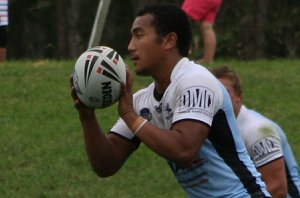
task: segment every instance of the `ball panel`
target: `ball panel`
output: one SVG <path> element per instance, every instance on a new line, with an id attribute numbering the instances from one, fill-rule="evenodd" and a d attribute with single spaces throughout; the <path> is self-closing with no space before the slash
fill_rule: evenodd
<path id="1" fill-rule="evenodd" d="M 123 60 L 119 54 L 117 52 L 110 48 L 105 46 L 101 46 L 100 49 L 102 57 L 105 61 L 103 61 L 103 66 L 106 66 L 108 71 L 115 71 L 111 73 L 115 74 L 118 77 L 119 81 L 125 83 L 126 81 L 126 69 L 125 64 Z M 108 65 L 106 64 L 107 62 L 108 64 Z"/>

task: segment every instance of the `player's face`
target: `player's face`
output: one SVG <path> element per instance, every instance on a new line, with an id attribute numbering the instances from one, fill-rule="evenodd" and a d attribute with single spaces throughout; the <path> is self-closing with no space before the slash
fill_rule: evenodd
<path id="1" fill-rule="evenodd" d="M 156 30 L 152 23 L 153 17 L 152 15 L 147 14 L 136 18 L 132 26 L 131 31 L 132 37 L 130 42 L 128 46 L 128 51 L 129 51 L 134 64 L 137 68 L 135 70 L 137 74 L 144 75 L 150 75 L 157 71 L 159 64 L 163 55 L 163 53 L 160 40 L 157 35 Z"/>
<path id="2" fill-rule="evenodd" d="M 220 80 L 227 90 L 230 96 L 234 110 L 236 116 L 238 115 L 239 111 L 242 101 L 242 96 L 236 93 L 236 90 L 235 92 L 233 84 L 229 79 L 225 78 L 221 78 L 218 80 Z"/>

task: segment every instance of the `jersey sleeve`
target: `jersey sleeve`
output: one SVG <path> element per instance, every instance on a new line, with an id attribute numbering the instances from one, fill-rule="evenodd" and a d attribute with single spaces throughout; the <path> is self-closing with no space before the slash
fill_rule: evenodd
<path id="1" fill-rule="evenodd" d="M 125 138 L 130 140 L 130 139 L 134 138 L 135 135 L 134 134 L 129 128 L 126 124 L 123 119 L 119 118 L 117 122 L 115 124 L 110 131 L 113 132 L 117 133 L 122 136 L 125 137 Z"/>
<path id="2" fill-rule="evenodd" d="M 248 131 L 248 137 L 246 143 L 246 145 L 250 155 L 256 166 L 256 167 L 260 167 L 266 164 L 283 156 L 283 153 L 281 145 L 281 141 L 278 133 L 274 127 L 269 125 L 264 125 L 266 126 L 261 126 L 252 131 Z"/>
<path id="3" fill-rule="evenodd" d="M 185 119 L 192 119 L 201 121 L 211 126 L 213 117 L 220 107 L 222 102 L 223 98 L 221 87 L 218 81 L 213 77 L 209 75 L 197 76 L 193 76 L 189 76 L 189 78 L 184 80 L 180 85 L 175 95 L 176 99 L 176 103 L 174 112 L 173 123 L 180 120 Z"/>

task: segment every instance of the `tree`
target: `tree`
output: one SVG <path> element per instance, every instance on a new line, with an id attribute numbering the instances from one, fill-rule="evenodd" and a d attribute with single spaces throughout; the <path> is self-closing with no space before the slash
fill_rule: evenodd
<path id="1" fill-rule="evenodd" d="M 25 58 L 35 59 L 48 58 L 76 58 L 87 48 L 93 25 L 99 0 L 20 0 L 9 0 L 8 50 L 8 58 L 18 59 Z M 217 56 L 247 59 L 282 57 L 295 58 L 300 57 L 300 27 L 298 24 L 300 20 L 300 1 L 296 0 L 280 0 L 273 4 L 273 1 L 247 0 L 242 1 L 236 0 L 223 0 L 223 2 L 215 26 L 218 38 Z M 183 0 L 112 0 L 108 14 L 102 38 L 99 45 L 107 45 L 117 50 L 122 55 L 126 55 L 127 51 L 127 47 L 130 37 L 130 29 L 135 13 L 139 7 L 149 2 L 167 2 L 176 4 L 180 6 Z"/>

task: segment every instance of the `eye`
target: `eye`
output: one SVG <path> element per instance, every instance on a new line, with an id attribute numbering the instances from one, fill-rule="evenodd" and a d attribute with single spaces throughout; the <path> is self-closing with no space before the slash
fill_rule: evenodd
<path id="1" fill-rule="evenodd" d="M 137 32 L 135 35 L 135 37 L 139 39 L 143 37 L 144 34 L 140 32 Z"/>
<path id="2" fill-rule="evenodd" d="M 133 32 L 133 36 L 138 39 L 142 38 L 144 35 L 144 31 L 142 31 L 139 27 L 137 30 L 136 28 Z"/>

